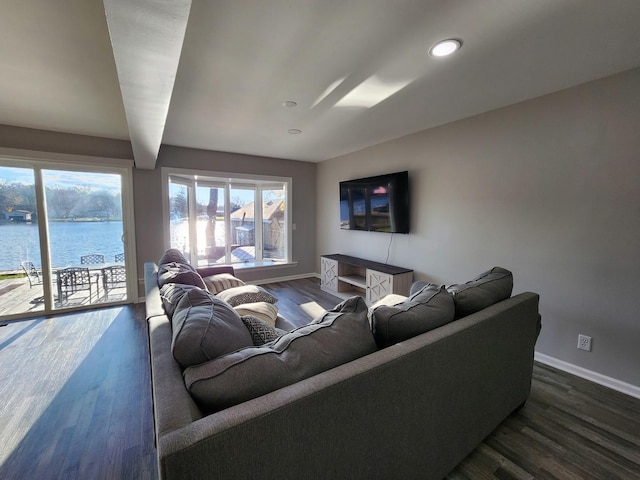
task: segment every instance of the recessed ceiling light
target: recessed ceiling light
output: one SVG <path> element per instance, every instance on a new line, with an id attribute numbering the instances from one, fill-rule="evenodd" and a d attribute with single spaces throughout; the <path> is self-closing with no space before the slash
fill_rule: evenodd
<path id="1" fill-rule="evenodd" d="M 462 41 L 455 39 L 448 39 L 439 42 L 430 49 L 429 53 L 434 56 L 439 57 L 447 56 L 452 54 L 462 47 Z"/>
<path id="2" fill-rule="evenodd" d="M 289 100 L 290 101 L 287 101 L 283 102 L 283 106 L 287 107 L 288 108 L 292 108 L 297 106 L 297 102 Z"/>
<path id="3" fill-rule="evenodd" d="M 293 135 L 297 135 L 302 133 L 302 130 L 298 129 L 290 129 L 289 128 L 288 133 Z"/>

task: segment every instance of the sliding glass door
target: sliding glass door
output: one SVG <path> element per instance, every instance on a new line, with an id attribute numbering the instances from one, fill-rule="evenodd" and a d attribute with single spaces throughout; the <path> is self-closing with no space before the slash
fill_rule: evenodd
<path id="1" fill-rule="evenodd" d="M 49 163 L 35 164 L 32 168 L 14 167 L 0 164 L 0 232 L 8 253 L 0 261 L 0 303 L 7 307 L 0 308 L 0 316 L 18 316 L 34 312 L 76 308 L 87 308 L 99 305 L 127 302 L 132 298 L 135 285 L 135 273 L 130 269 L 132 253 L 127 241 L 127 218 L 130 178 L 126 169 L 90 169 L 71 166 L 67 168 L 49 168 Z"/>
<path id="2" fill-rule="evenodd" d="M 44 311 L 44 286 L 36 201 L 34 169 L 0 166 L 0 236 L 2 243 L 0 258 L 0 317 L 19 313 Z"/>

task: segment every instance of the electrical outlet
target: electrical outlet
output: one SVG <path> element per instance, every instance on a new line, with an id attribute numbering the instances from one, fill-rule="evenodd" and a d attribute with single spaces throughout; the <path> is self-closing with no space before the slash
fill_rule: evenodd
<path id="1" fill-rule="evenodd" d="M 577 348 L 582 350 L 591 351 L 591 347 L 592 337 L 581 334 L 579 334 Z"/>

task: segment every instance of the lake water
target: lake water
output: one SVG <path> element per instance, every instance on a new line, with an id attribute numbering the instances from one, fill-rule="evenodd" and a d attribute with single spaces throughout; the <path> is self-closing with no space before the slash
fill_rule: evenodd
<path id="1" fill-rule="evenodd" d="M 79 264 L 81 256 L 94 253 L 103 254 L 107 262 L 113 261 L 116 254 L 125 252 L 121 238 L 123 233 L 121 222 L 50 222 L 49 227 L 53 268 Z M 32 261 L 36 267 L 41 268 L 39 244 L 39 234 L 37 224 L 17 223 L 0 223 L 0 241 L 2 252 L 0 256 L 0 271 L 19 270 L 21 261 Z M 188 238 L 188 221 L 178 220 L 171 223 L 171 245 L 183 247 Z M 197 221 L 198 249 L 201 256 L 206 250 L 206 221 Z M 225 237 L 224 221 L 217 221 L 215 234 L 217 245 L 224 245 Z"/>
<path id="2" fill-rule="evenodd" d="M 80 256 L 96 253 L 105 255 L 106 262 L 114 261 L 114 255 L 124 252 L 122 223 L 117 222 L 49 222 L 49 231 L 51 247 L 51 258 L 53 267 L 61 267 L 80 263 Z M 0 224 L 0 239 L 2 255 L 0 255 L 0 271 L 20 269 L 20 261 L 32 261 L 37 267 L 41 267 L 39 243 L 39 233 L 37 224 L 16 223 Z"/>

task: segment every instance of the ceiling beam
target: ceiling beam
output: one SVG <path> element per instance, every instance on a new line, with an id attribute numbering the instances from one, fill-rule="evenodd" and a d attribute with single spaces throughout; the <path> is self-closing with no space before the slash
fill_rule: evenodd
<path id="1" fill-rule="evenodd" d="M 189 16 L 191 0 L 104 0 L 105 11 L 134 157 L 136 168 L 154 169 L 162 139 Z"/>

